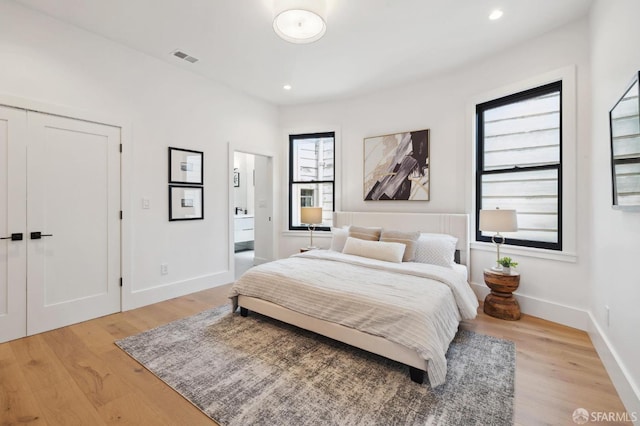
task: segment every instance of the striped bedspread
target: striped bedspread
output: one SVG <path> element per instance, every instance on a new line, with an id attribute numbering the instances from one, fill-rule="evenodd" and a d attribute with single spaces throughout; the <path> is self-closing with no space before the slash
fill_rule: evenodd
<path id="1" fill-rule="evenodd" d="M 284 259 L 256 266 L 245 273 L 232 287 L 230 295 L 236 310 L 238 294 L 266 300 L 300 313 L 353 328 L 374 335 L 380 336 L 416 351 L 427 363 L 430 383 L 434 387 L 444 383 L 446 374 L 446 351 L 457 330 L 460 319 L 475 318 L 479 302 L 463 276 L 454 270 L 438 266 L 411 262 L 398 264 L 359 257 L 326 250 L 313 250 Z"/>

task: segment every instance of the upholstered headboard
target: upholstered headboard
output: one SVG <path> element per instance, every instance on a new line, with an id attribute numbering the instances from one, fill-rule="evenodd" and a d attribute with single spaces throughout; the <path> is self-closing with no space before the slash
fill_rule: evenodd
<path id="1" fill-rule="evenodd" d="M 417 231 L 431 233 L 442 233 L 451 235 L 459 239 L 456 248 L 460 254 L 460 263 L 468 266 L 469 256 L 469 216 L 465 214 L 419 213 L 363 212 L 333 212 L 333 226 L 339 227 L 347 225 L 378 227 L 402 231 Z"/>

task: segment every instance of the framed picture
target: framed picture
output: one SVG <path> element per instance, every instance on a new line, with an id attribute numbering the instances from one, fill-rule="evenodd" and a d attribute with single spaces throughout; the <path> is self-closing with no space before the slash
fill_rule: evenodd
<path id="1" fill-rule="evenodd" d="M 183 186 L 169 185 L 169 221 L 188 220 L 196 220 L 204 218 L 203 203 L 203 187 L 197 186 Z"/>
<path id="2" fill-rule="evenodd" d="M 240 174 L 238 169 L 236 168 L 234 169 L 233 182 L 233 186 L 236 187 L 240 187 Z"/>
<path id="3" fill-rule="evenodd" d="M 414 131 L 364 138 L 364 201 L 395 200 L 411 200 L 428 201 L 430 193 L 429 188 L 429 129 Z"/>
<path id="4" fill-rule="evenodd" d="M 177 148 L 169 147 L 169 183 L 178 184 L 184 184 L 203 185 L 203 152 Z"/>

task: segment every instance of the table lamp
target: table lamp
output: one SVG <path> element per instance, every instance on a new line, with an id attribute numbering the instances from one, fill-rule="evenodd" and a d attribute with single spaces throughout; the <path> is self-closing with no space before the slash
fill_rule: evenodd
<path id="1" fill-rule="evenodd" d="M 313 231 L 316 225 L 322 223 L 322 207 L 301 207 L 301 224 L 306 224 L 310 232 L 310 243 L 308 247 L 310 249 L 314 249 L 313 242 Z"/>
<path id="2" fill-rule="evenodd" d="M 502 209 L 497 208 L 494 210 L 480 210 L 479 219 L 479 231 L 495 232 L 496 234 L 492 238 L 492 242 L 497 246 L 497 261 L 500 259 L 500 245 L 504 243 L 506 238 L 499 233 L 502 232 L 513 232 L 518 230 L 516 210 Z M 502 269 L 501 265 L 497 262 L 497 265 L 491 268 L 496 271 L 501 271 Z"/>

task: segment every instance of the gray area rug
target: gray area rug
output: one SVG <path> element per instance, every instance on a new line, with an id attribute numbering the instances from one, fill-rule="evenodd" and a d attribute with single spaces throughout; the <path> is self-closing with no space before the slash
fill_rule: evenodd
<path id="1" fill-rule="evenodd" d="M 427 379 L 422 386 L 410 381 L 408 367 L 398 363 L 251 312 L 247 318 L 231 312 L 229 306 L 223 306 L 120 340 L 116 344 L 211 418 L 224 425 L 511 425 L 513 416 L 515 346 L 512 342 L 463 330 L 459 331 L 447 352 L 448 368 L 446 384 L 431 390 Z"/>

